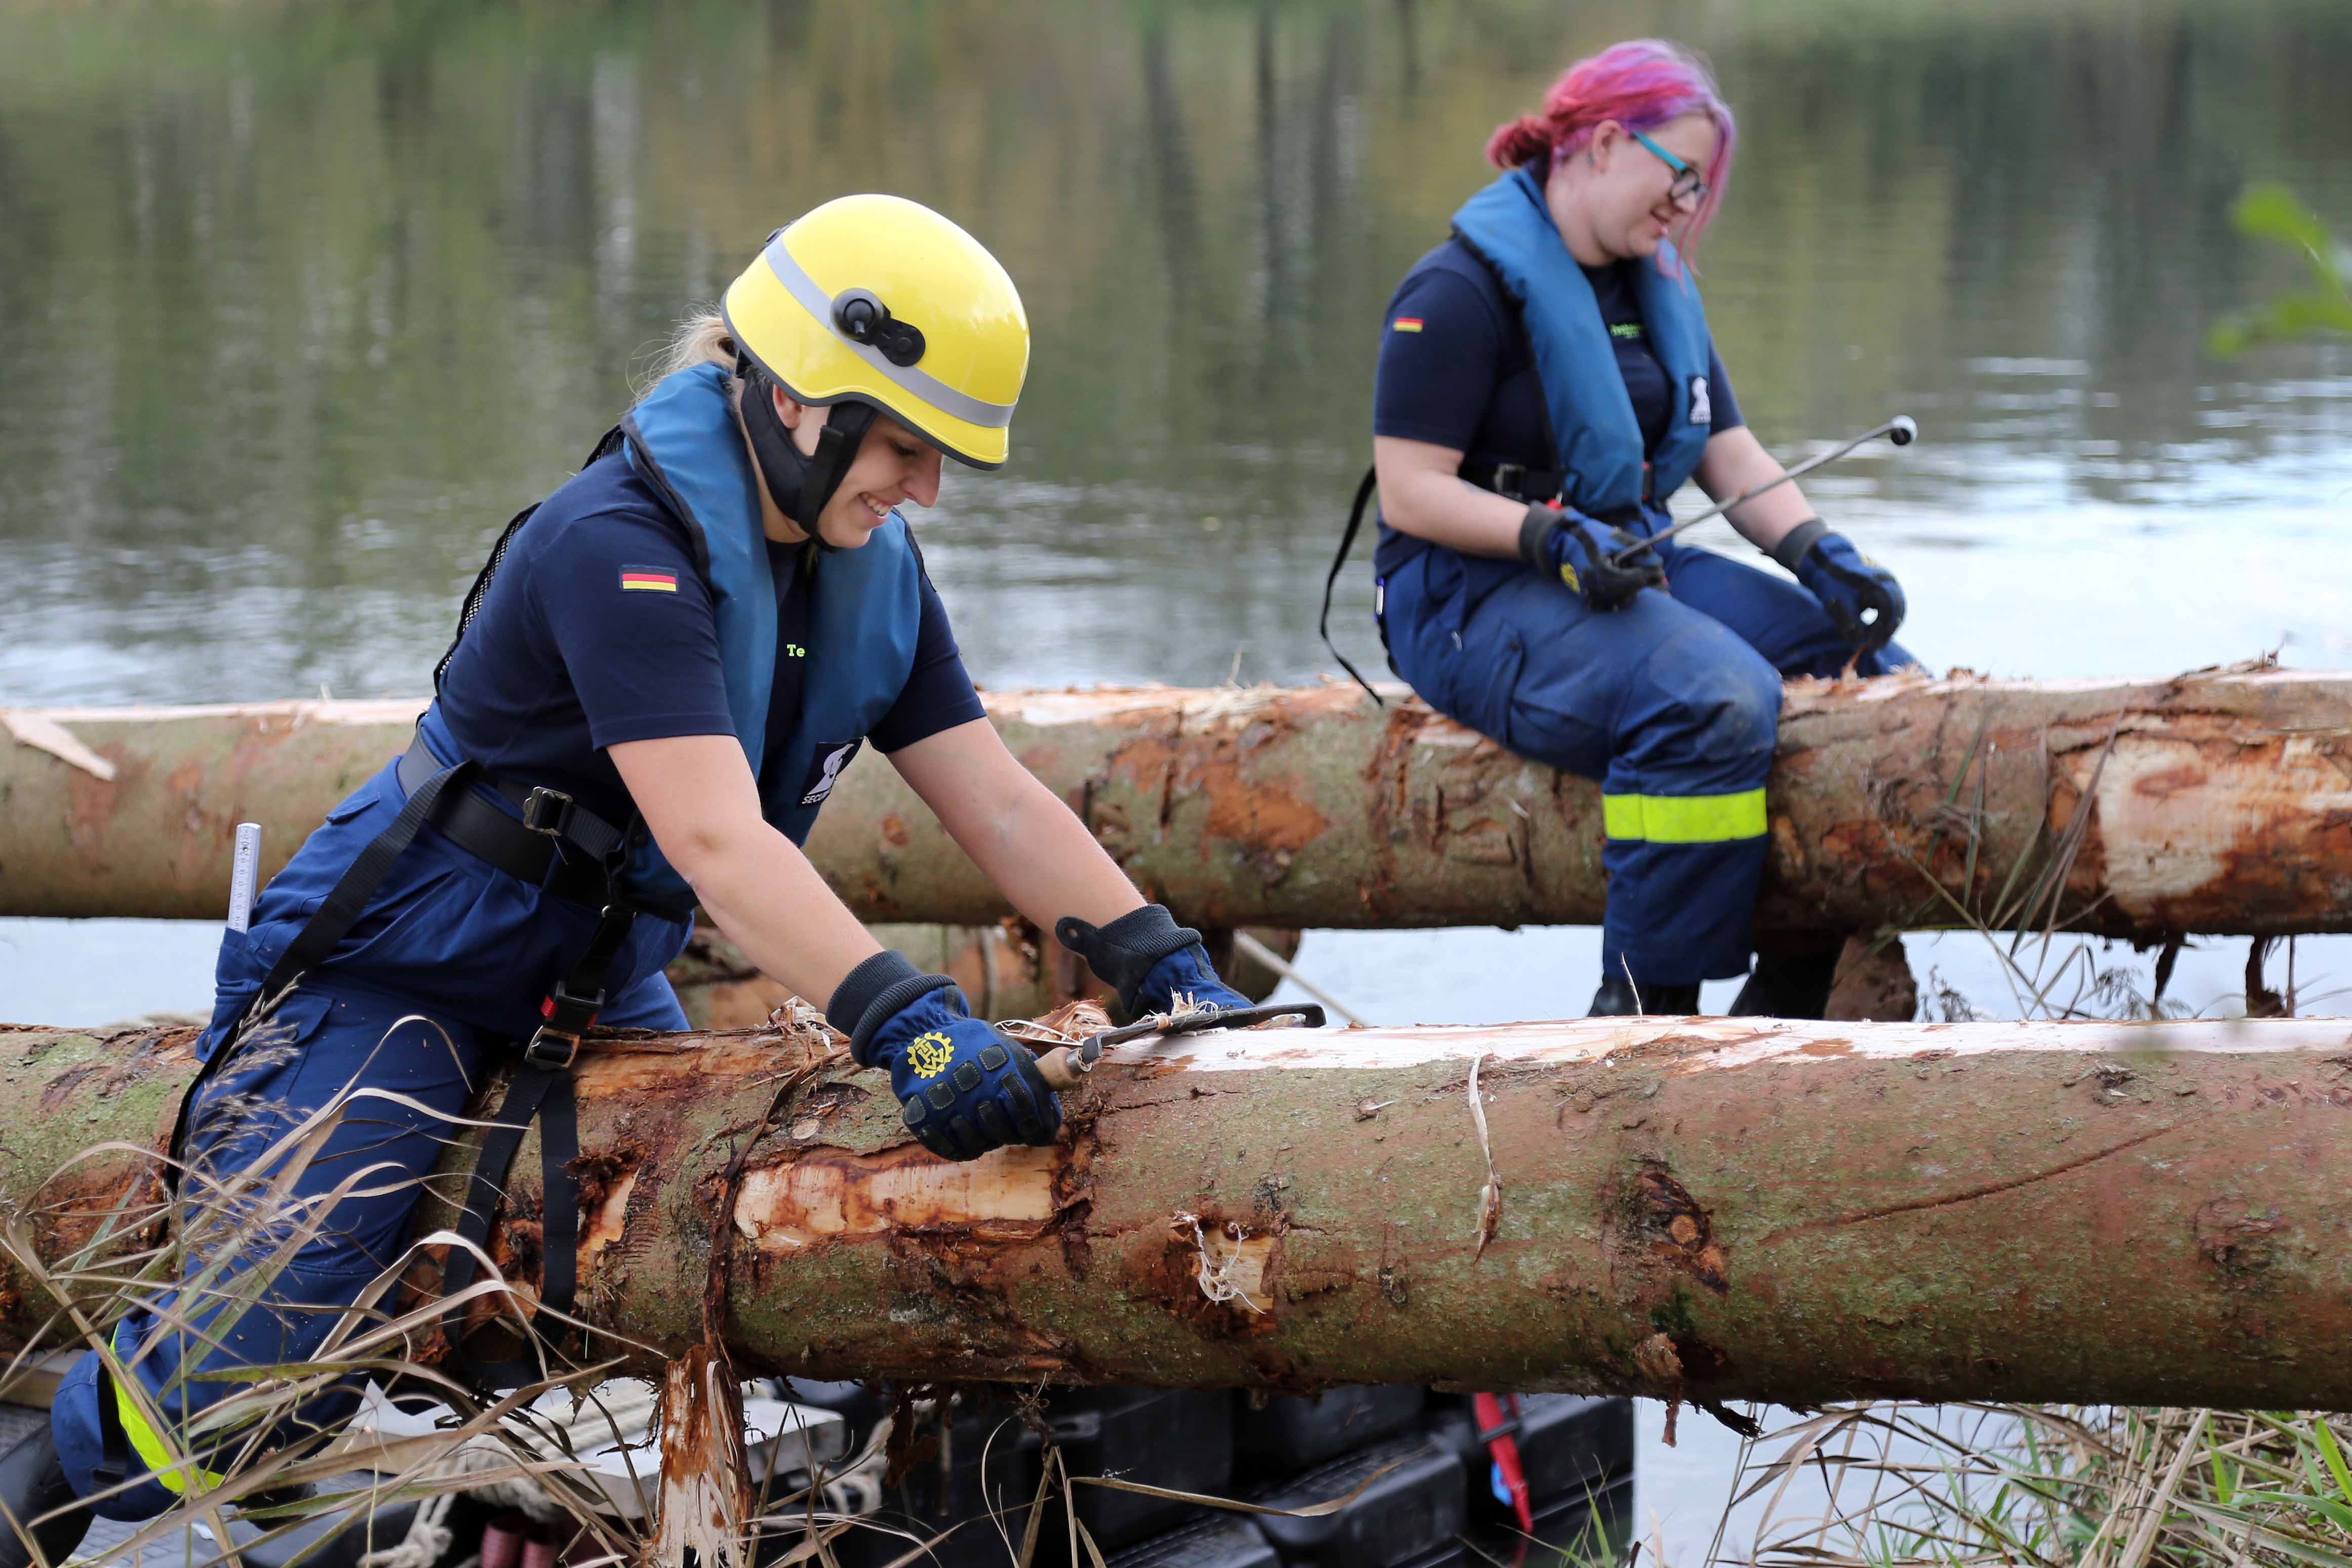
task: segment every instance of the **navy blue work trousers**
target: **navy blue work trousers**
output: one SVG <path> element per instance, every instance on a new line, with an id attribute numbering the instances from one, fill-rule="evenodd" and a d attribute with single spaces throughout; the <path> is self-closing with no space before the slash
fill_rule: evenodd
<path id="1" fill-rule="evenodd" d="M 1559 582 L 1514 563 L 1471 559 L 1442 547 L 1425 550 L 1384 580 L 1384 626 L 1393 666 L 1431 706 L 1527 758 L 1601 781 L 1607 831 L 1602 860 L 1608 881 L 1602 946 L 1603 971 L 1645 987 L 1737 976 L 1748 970 L 1753 910 L 1768 846 L 1764 791 L 1775 745 L 1782 675 L 1837 675 L 1853 655 L 1817 601 L 1799 584 L 1673 541 L 1660 548 L 1669 583 L 1615 611 L 1593 611 Z M 1860 675 L 1883 674 L 1916 662 L 1893 644 L 1858 663 Z"/>
<path id="2" fill-rule="evenodd" d="M 589 945 L 596 911 L 521 883 L 426 827 L 396 863 L 351 934 L 261 1026 L 247 1033 L 191 1107 L 183 1213 L 198 1207 L 231 1173 L 297 1170 L 285 1198 L 231 1205 L 211 1245 L 184 1247 L 178 1286 L 162 1289 L 119 1322 L 111 1347 L 173 1431 L 173 1448 L 215 1470 L 225 1463 L 217 1436 L 191 1441 L 184 1423 L 248 1385 L 241 1372 L 308 1361 L 371 1284 L 403 1258 L 421 1184 L 499 1047 L 529 1037 L 541 1000 Z M 216 970 L 216 1010 L 198 1052 L 222 1051 L 270 969 L 354 857 L 393 821 L 406 796 L 390 765 L 339 805 L 258 898 L 248 932 L 226 931 Z M 607 976 L 604 1024 L 681 1030 L 688 1023 L 661 970 L 685 943 L 688 924 L 641 913 Z M 100 1400 L 119 1400 L 94 1352 L 83 1353 L 53 1403 L 52 1426 L 68 1478 L 84 1496 L 97 1489 L 104 1443 Z M 97 1512 L 119 1519 L 148 1519 L 171 1506 L 181 1489 L 149 1474 L 161 1435 L 126 1411 L 135 1483 L 96 1500 Z M 228 1435 L 236 1448 L 341 1426 L 361 1394 L 348 1379 L 331 1384 L 283 1419 Z M 340 1099 L 341 1119 L 305 1163 L 289 1157 L 289 1133 Z"/>

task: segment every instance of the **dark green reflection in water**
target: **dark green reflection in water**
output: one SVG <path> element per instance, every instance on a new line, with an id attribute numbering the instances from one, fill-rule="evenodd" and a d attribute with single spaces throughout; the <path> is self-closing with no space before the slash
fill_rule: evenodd
<path id="1" fill-rule="evenodd" d="M 959 480 L 924 533 L 977 670 L 992 679 L 1223 678 L 1246 644 L 1245 676 L 1294 679 L 1329 667 L 1311 634 L 1322 559 L 1366 449 L 1370 369 L 1385 295 L 1484 172 L 1480 144 L 1572 55 L 1635 31 L 1660 30 L 1708 48 L 1744 121 L 1742 160 L 1703 264 L 1712 319 L 1750 422 L 1782 448 L 1910 409 L 1935 437 L 1909 461 L 1861 466 L 1819 499 L 1882 510 L 1931 545 L 1937 516 L 2030 512 L 2087 498 L 2162 506 L 2313 502 L 2346 484 L 2346 360 L 2315 350 L 2218 368 L 2200 357 L 2205 322 L 2283 274 L 2226 230 L 2226 204 L 2250 178 L 2286 178 L 2339 220 L 2352 202 L 2352 14 L 2339 4 L 1762 4 L 1561 8 L 1550 4 L 929 4 L 12 6 L 0 14 L 0 700 L 188 700 L 421 689 L 487 538 L 579 460 L 683 307 L 713 295 L 776 222 L 845 189 L 889 188 L 941 206 L 996 248 L 1024 289 L 1038 337 L 1011 468 Z"/>

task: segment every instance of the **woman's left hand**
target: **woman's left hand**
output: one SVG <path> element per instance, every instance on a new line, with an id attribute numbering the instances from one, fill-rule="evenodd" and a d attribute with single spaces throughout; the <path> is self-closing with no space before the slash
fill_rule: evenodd
<path id="1" fill-rule="evenodd" d="M 1178 925 L 1164 906 L 1148 903 L 1099 928 L 1069 916 L 1056 921 L 1055 933 L 1063 944 L 1085 959 L 1097 976 L 1118 991 L 1121 1004 L 1129 1019 L 1174 1011 L 1180 996 L 1190 1011 L 1209 1005 L 1223 1009 L 1249 1007 L 1252 1004 L 1224 983 L 1212 965 L 1198 931 Z"/>
<path id="2" fill-rule="evenodd" d="M 1851 541 L 1812 518 L 1793 530 L 1772 552 L 1823 605 L 1841 633 L 1861 653 L 1870 653 L 1890 642 L 1905 617 L 1907 603 L 1893 573 L 1861 554 Z"/>

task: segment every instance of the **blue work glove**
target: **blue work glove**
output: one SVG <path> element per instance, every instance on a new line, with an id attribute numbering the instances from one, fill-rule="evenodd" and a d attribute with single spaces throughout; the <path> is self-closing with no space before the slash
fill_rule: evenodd
<path id="1" fill-rule="evenodd" d="M 1096 975 L 1117 992 L 1122 1007 L 1129 1019 L 1172 1011 L 1181 994 L 1194 1009 L 1206 1004 L 1222 1009 L 1248 1007 L 1253 1005 L 1217 976 L 1197 931 L 1177 925 L 1166 907 L 1150 903 L 1098 928 L 1074 917 L 1066 917 L 1055 923 L 1057 940 L 1086 961 Z"/>
<path id="2" fill-rule="evenodd" d="M 1643 539 L 1622 528 L 1611 525 L 1571 509 L 1557 509 L 1543 501 L 1529 504 L 1519 535 L 1519 555 L 1541 575 L 1554 575 L 1594 611 L 1622 609 L 1644 587 L 1661 587 L 1666 583 L 1663 565 Z"/>
<path id="3" fill-rule="evenodd" d="M 1796 577 L 1825 608 L 1843 637 L 1864 655 L 1889 643 L 1905 617 L 1906 603 L 1894 574 L 1862 555 L 1850 541 L 1814 517 L 1799 524 L 1769 553 Z"/>
<path id="4" fill-rule="evenodd" d="M 946 1160 L 965 1161 L 1010 1143 L 1050 1145 L 1062 1124 L 1059 1103 L 1025 1047 L 1000 1037 L 990 1025 L 969 1016 L 962 994 L 948 976 L 920 973 L 902 954 L 887 950 L 859 965 L 837 988 L 827 1009 L 828 1019 L 848 1026 L 852 1055 L 861 1066 L 887 1070 L 907 1127 L 928 1150 Z"/>

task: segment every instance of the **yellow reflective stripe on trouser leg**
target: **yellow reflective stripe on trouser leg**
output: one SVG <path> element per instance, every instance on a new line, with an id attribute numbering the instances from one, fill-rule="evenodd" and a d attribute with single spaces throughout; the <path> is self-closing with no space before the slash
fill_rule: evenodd
<path id="1" fill-rule="evenodd" d="M 100 1373 L 112 1387 L 119 1418 L 126 1437 L 156 1482 L 175 1494 L 186 1494 L 188 1475 L 192 1470 L 207 1489 L 220 1486 L 223 1477 L 191 1463 L 177 1460 L 134 1402 L 110 1374 Z"/>
<path id="2" fill-rule="evenodd" d="M 1693 844 L 1722 842 L 1762 837 L 1768 830 L 1764 787 L 1727 794 L 1684 796 L 1643 795 L 1603 795 L 1605 836 L 1611 840 Z"/>

